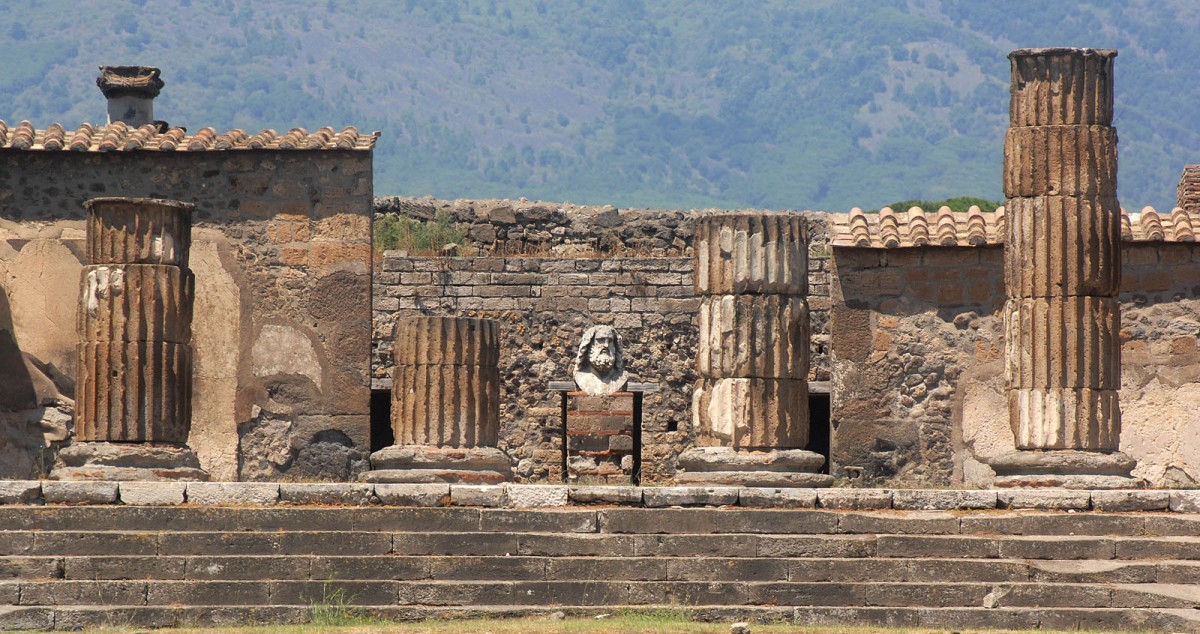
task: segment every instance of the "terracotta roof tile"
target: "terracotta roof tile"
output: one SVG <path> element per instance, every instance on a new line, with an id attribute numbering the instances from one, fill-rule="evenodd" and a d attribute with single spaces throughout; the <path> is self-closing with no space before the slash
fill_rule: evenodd
<path id="1" fill-rule="evenodd" d="M 974 246 L 1004 243 L 1004 207 L 992 212 L 984 212 L 973 206 L 966 212 L 954 212 L 943 206 L 934 215 L 914 206 L 900 215 L 890 208 L 884 208 L 877 214 L 868 214 L 857 208 L 847 213 L 830 213 L 830 233 L 832 246 L 870 248 L 890 248 Z M 1121 229 L 1122 241 L 1141 241 L 1194 242 L 1200 229 L 1200 212 L 1188 212 L 1177 207 L 1169 214 L 1161 214 L 1146 206 L 1140 213 L 1130 214 L 1122 208 Z"/>
<path id="2" fill-rule="evenodd" d="M 65 130 L 61 124 L 52 124 L 44 130 L 36 130 L 29 121 L 22 121 L 13 128 L 0 119 L 0 150 L 102 152 L 131 151 L 230 151 L 263 149 L 270 150 L 372 150 L 379 136 L 379 132 L 361 133 L 354 127 L 347 127 L 339 132 L 330 127 L 324 127 L 312 133 L 302 128 L 292 129 L 282 136 L 273 130 L 263 130 L 252 135 L 243 130 L 235 129 L 219 134 L 212 128 L 205 128 L 190 136 L 184 128 L 173 127 L 161 132 L 152 123 L 134 129 L 119 121 L 102 127 L 86 123 L 73 130 Z"/>

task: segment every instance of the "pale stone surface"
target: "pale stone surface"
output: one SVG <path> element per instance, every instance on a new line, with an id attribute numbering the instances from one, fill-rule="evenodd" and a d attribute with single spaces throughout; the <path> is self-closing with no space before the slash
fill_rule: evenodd
<path id="1" fill-rule="evenodd" d="M 808 393 L 806 381 L 786 379 L 724 378 L 697 380 L 693 394 L 693 418 L 699 443 L 744 448 L 797 448 L 806 446 L 808 438 Z"/>
<path id="2" fill-rule="evenodd" d="M 692 447 L 679 454 L 678 463 L 680 467 L 689 471 L 719 471 L 742 470 L 788 472 L 812 472 L 823 466 L 825 460 L 822 455 L 802 449 L 741 450 L 730 447 Z"/>
<path id="3" fill-rule="evenodd" d="M 0 504 L 26 504 L 34 502 L 41 497 L 41 482 L 36 480 L 11 480 L 7 481 L 0 481 Z"/>
<path id="4" fill-rule="evenodd" d="M 561 507 L 569 504 L 568 486 L 563 485 L 504 484 L 508 507 L 519 508 Z"/>
<path id="5" fill-rule="evenodd" d="M 1098 511 L 1120 512 L 1141 511 L 1163 511 L 1169 508 L 1171 491 L 1131 490 L 1096 490 L 1091 492 L 1092 507 Z"/>
<path id="6" fill-rule="evenodd" d="M 50 475 L 53 480 L 129 481 L 206 481 L 210 476 L 200 468 L 197 456 L 185 445 L 138 443 L 74 442 L 58 452 L 56 463 Z"/>
<path id="7" fill-rule="evenodd" d="M 640 504 L 642 500 L 642 488 L 633 486 L 609 486 L 569 485 L 568 490 L 568 495 L 571 502 L 586 504 Z"/>
<path id="8" fill-rule="evenodd" d="M 313 342 L 308 334 L 296 327 L 276 324 L 265 324 L 261 328 L 251 350 L 251 357 L 254 375 L 258 377 L 293 374 L 308 377 L 320 390 L 324 382 L 324 373 Z"/>
<path id="9" fill-rule="evenodd" d="M 498 365 L 500 328 L 496 321 L 485 319 L 438 317 L 419 317 L 397 320 L 393 332 L 394 341 L 393 358 L 397 365 L 476 365 L 493 366 Z"/>
<path id="10" fill-rule="evenodd" d="M 450 502 L 456 506 L 472 506 L 496 508 L 504 506 L 506 501 L 505 486 L 467 485 L 451 484 L 450 489 Z"/>
<path id="11" fill-rule="evenodd" d="M 1010 198 L 1006 200 L 1004 222 L 1006 235 L 1005 270 L 1007 291 L 1011 297 L 1034 298 L 1085 296 L 1115 297 L 1120 285 L 1120 206 L 1116 198 L 1108 197 L 1092 199 L 1058 196 L 1039 196 L 1031 198 Z"/>
<path id="12" fill-rule="evenodd" d="M 375 495 L 383 505 L 401 506 L 432 507 L 449 505 L 450 499 L 450 484 L 376 483 L 374 487 Z"/>
<path id="13" fill-rule="evenodd" d="M 581 339 L 572 368 L 572 376 L 578 388 L 589 395 L 594 396 L 610 395 L 623 390 L 628 380 L 628 374 L 625 368 L 624 349 L 623 342 L 618 331 L 611 326 L 603 325 L 595 325 L 585 331 Z"/>
<path id="14" fill-rule="evenodd" d="M 121 481 L 119 485 L 119 495 L 121 503 L 125 505 L 154 506 L 183 504 L 185 500 L 186 482 L 171 482 Z"/>
<path id="15" fill-rule="evenodd" d="M 232 253 L 233 247 L 216 229 L 199 228 L 192 230 L 196 240 L 191 251 L 189 269 L 202 272 L 197 276 L 194 313 L 204 317 L 193 321 L 193 380 L 191 428 L 187 442 L 198 457 L 203 468 L 217 481 L 231 481 L 237 479 L 238 461 L 237 399 L 238 371 L 243 352 L 241 343 L 243 304 L 242 295 L 233 276 L 221 261 L 221 252 Z"/>
<path id="16" fill-rule="evenodd" d="M 186 486 L 187 502 L 191 504 L 208 505 L 275 505 L 279 500 L 279 483 L 229 482 L 191 482 Z"/>
<path id="17" fill-rule="evenodd" d="M 1170 492 L 1170 496 L 1169 507 L 1171 511 L 1186 513 L 1200 513 L 1200 490 L 1180 490 Z"/>
<path id="18" fill-rule="evenodd" d="M 809 365 L 809 313 L 807 303 L 803 297 L 780 295 L 715 295 L 702 297 L 698 317 L 700 337 L 696 359 L 698 375 L 707 378 L 781 378 L 806 379 Z"/>
<path id="19" fill-rule="evenodd" d="M 797 508 L 816 508 L 819 493 L 814 489 L 800 488 L 778 488 L 747 487 L 739 489 L 738 505 L 750 507 Z"/>
<path id="20" fill-rule="evenodd" d="M 897 489 L 892 492 L 892 508 L 899 510 L 975 510 L 994 509 L 997 505 L 997 495 L 995 491 L 966 490 L 915 490 Z"/>
<path id="21" fill-rule="evenodd" d="M 1141 479 L 1129 476 L 1107 475 L 1047 474 L 1036 473 L 1018 475 L 998 476 L 992 484 L 998 488 L 1013 488 L 1044 489 L 1049 487 L 1084 491 L 1091 490 L 1126 489 L 1135 489 L 1143 487 L 1147 484 Z"/>
<path id="22" fill-rule="evenodd" d="M 694 506 L 721 506 L 737 504 L 738 498 L 738 489 L 734 487 L 692 487 L 681 486 L 677 487 L 646 487 L 642 490 L 645 507 Z"/>
<path id="23" fill-rule="evenodd" d="M 729 471 L 692 471 L 678 472 L 675 477 L 675 482 L 680 485 L 774 488 L 788 487 L 811 488 L 822 488 L 831 486 L 834 479 L 831 475 L 818 473 L 745 470 Z"/>
<path id="24" fill-rule="evenodd" d="M 109 481 L 48 481 L 42 481 L 42 496 L 47 504 L 111 504 L 116 503 L 118 496 L 118 483 Z"/>
<path id="25" fill-rule="evenodd" d="M 1035 490 L 1002 490 L 997 493 L 999 503 L 1004 507 L 1012 509 L 1062 510 L 1089 510 L 1091 503 L 1090 491 L 1060 490 Z"/>
<path id="26" fill-rule="evenodd" d="M 1113 63 L 1118 52 L 1114 50 L 1094 49 L 1045 48 L 1041 49 L 1019 49 L 1010 53 L 1011 69 L 1010 125 L 1015 126 L 1077 125 L 1110 125 L 1113 117 Z"/>
<path id="27" fill-rule="evenodd" d="M 411 468 L 409 469 L 393 469 L 371 470 L 360 475 L 360 481 L 372 483 L 394 483 L 433 484 L 440 483 L 453 484 L 498 485 L 512 480 L 511 471 L 465 468 L 461 469 L 449 468 Z"/>
<path id="28" fill-rule="evenodd" d="M 1128 475 L 1136 464 L 1135 460 L 1121 452 L 1106 453 L 1085 451 L 1063 450 L 1059 451 L 1012 451 L 987 459 L 988 464 L 1000 475 L 1009 475 L 1034 473 L 1092 475 Z"/>
<path id="29" fill-rule="evenodd" d="M 474 447 L 464 448 L 423 445 L 394 445 L 371 454 L 372 468 L 377 469 L 455 469 L 468 470 L 472 469 L 500 471 L 509 469 L 509 460 L 504 452 L 494 447 Z"/>
<path id="30" fill-rule="evenodd" d="M 695 253 L 696 264 L 695 285 L 697 294 L 714 295 L 750 293 L 765 293 L 807 296 L 807 260 L 808 238 L 802 215 L 783 212 L 707 213 L 699 217 L 696 222 Z"/>
<path id="31" fill-rule="evenodd" d="M 892 508 L 892 491 L 875 489 L 835 489 L 831 488 L 818 491 L 818 503 L 821 508 L 854 510 L 885 509 Z"/>
<path id="32" fill-rule="evenodd" d="M 363 506 L 371 504 L 374 496 L 374 486 L 366 483 L 279 483 L 279 501 L 283 503 L 321 505 Z"/>

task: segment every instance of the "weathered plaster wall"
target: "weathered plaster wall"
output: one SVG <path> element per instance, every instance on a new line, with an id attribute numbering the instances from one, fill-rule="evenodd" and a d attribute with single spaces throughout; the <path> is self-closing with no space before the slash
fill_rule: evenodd
<path id="1" fill-rule="evenodd" d="M 1014 445 L 1004 392 L 1001 312 L 1004 301 L 1002 246 L 978 248 L 835 249 L 832 299 L 833 447 L 835 476 L 852 477 L 861 468 L 865 484 L 896 486 L 987 485 L 994 474 L 975 458 L 1011 451 Z M 1140 461 L 1135 473 L 1156 486 L 1188 485 L 1200 481 L 1200 399 L 1200 249 L 1193 243 L 1136 242 L 1123 244 L 1122 327 L 1122 450 Z"/>
<path id="2" fill-rule="evenodd" d="M 74 377 L 75 320 L 82 259 L 84 200 L 98 196 L 148 196 L 196 203 L 191 262 L 197 281 L 193 344 L 195 352 L 194 410 L 190 442 L 215 479 L 347 479 L 366 466 L 364 459 L 369 446 L 371 153 L 326 151 L 134 152 L 91 153 L 0 151 L 0 289 L 10 304 L 12 335 L 20 349 L 68 377 Z M 3 461 L 1 477 L 29 477 L 28 469 Z"/>

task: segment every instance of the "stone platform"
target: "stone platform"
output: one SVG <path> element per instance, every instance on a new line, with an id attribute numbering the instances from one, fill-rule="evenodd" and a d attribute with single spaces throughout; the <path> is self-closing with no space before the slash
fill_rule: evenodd
<path id="1" fill-rule="evenodd" d="M 82 629 L 116 622 L 129 627 L 222 626 L 254 621 L 297 623 L 312 619 L 313 606 L 343 600 L 349 612 L 401 619 L 501 616 L 597 615 L 614 609 L 651 610 L 669 607 L 699 619 L 956 629 L 1089 629 L 1200 632 L 1200 491 L 1109 491 L 787 490 L 537 486 L 459 487 L 452 485 L 200 483 L 4 482 L 0 492 L 0 629 Z M 154 506 L 146 487 L 166 487 L 178 496 L 174 505 Z M 1157 507 L 1157 512 L 1105 512 L 1103 508 Z M 744 508 L 768 502 L 797 508 Z M 644 508 L 718 504 L 720 508 Z M 489 506 L 561 506 L 557 508 L 479 508 Z"/>

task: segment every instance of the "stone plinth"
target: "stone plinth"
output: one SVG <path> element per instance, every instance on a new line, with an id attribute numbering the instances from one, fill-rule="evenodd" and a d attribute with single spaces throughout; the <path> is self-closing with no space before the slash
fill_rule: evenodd
<path id="1" fill-rule="evenodd" d="M 1003 185 L 1007 197 L 1005 257 L 1008 300 L 1005 309 L 1005 367 L 1009 413 L 1018 451 L 1006 458 L 987 460 L 1000 476 L 996 486 L 1105 486 L 1133 486 L 1128 469 L 1117 476 L 1105 470 L 1120 442 L 1120 410 L 1117 395 L 1120 385 L 1120 308 L 1116 296 L 1120 287 L 1120 211 L 1115 197 L 1117 186 L 1117 133 L 1112 127 L 1112 62 L 1116 52 L 1087 49 L 1027 49 L 1012 52 L 1011 125 L 1005 140 Z"/>
<path id="2" fill-rule="evenodd" d="M 1130 475 L 1137 462 L 1126 454 L 1119 452 L 1104 452 L 1060 450 L 1056 451 L 1017 451 L 990 458 L 986 461 L 998 475 L 994 486 L 1002 488 L 1033 488 L 1054 487 L 1072 489 L 1117 489 L 1142 488 L 1145 482 Z"/>
<path id="3" fill-rule="evenodd" d="M 82 272 L 77 328 L 80 335 L 75 402 L 75 444 L 63 451 L 52 477 L 60 479 L 199 480 L 207 478 L 187 444 L 190 429 L 192 377 L 191 327 L 195 282 L 187 263 L 192 205 L 155 199 L 105 198 L 87 201 L 88 214 L 86 248 L 91 263 Z"/>
<path id="4" fill-rule="evenodd" d="M 800 449 L 752 450 L 741 450 L 730 447 L 693 447 L 680 454 L 678 461 L 681 472 L 677 474 L 676 481 L 682 484 L 709 486 L 780 487 L 828 487 L 833 481 L 832 475 L 816 473 L 824 463 L 824 457 L 814 452 Z"/>
<path id="5" fill-rule="evenodd" d="M 700 335 L 697 357 L 697 373 L 704 378 L 743 377 L 807 379 L 809 351 L 809 313 L 806 301 L 802 297 L 786 295 L 713 295 L 702 298 L 698 316 Z"/>
<path id="6" fill-rule="evenodd" d="M 807 231 L 800 215 L 778 212 L 757 212 L 753 213 L 720 213 L 702 216 L 697 220 L 695 243 L 695 287 L 697 293 L 703 295 L 758 294 L 807 295 Z"/>
<path id="7" fill-rule="evenodd" d="M 391 417 L 396 444 L 371 455 L 373 471 L 363 475 L 363 480 L 377 482 L 432 482 L 489 483 L 511 479 L 511 474 L 506 455 L 496 447 L 499 425 L 499 326 L 492 320 L 442 317 L 415 317 L 398 321 L 395 327 L 394 368 Z"/>

